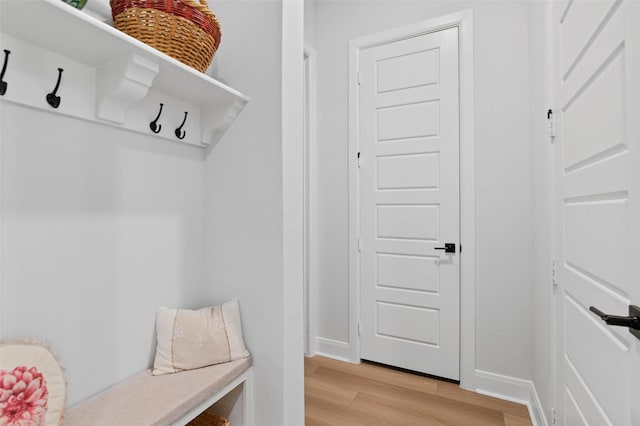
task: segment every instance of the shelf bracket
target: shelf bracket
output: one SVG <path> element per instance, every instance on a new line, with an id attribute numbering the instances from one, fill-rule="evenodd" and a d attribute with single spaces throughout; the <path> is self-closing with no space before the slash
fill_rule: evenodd
<path id="1" fill-rule="evenodd" d="M 96 114 L 98 118 L 118 123 L 123 123 L 129 108 L 146 97 L 155 77 L 159 72 L 159 64 L 138 54 L 132 54 L 100 66 L 96 72 Z"/>
<path id="2" fill-rule="evenodd" d="M 233 102 L 228 108 L 223 110 L 218 108 L 214 109 L 204 109 L 201 117 L 201 143 L 204 145 L 214 145 L 219 141 L 249 100 L 240 98 L 233 101 Z"/>

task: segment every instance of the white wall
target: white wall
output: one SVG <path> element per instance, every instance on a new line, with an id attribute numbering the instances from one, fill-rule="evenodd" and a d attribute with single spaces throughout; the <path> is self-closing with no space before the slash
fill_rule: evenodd
<path id="1" fill-rule="evenodd" d="M 2 220 L 1 236 L 2 256 L 0 338 L 28 337 L 51 342 L 65 368 L 68 385 L 68 403 L 72 404 L 150 366 L 155 352 L 155 310 L 160 305 L 192 307 L 200 306 L 203 293 L 204 212 L 204 169 L 201 150 L 109 127 L 4 103 L 0 119 Z"/>
<path id="2" fill-rule="evenodd" d="M 315 5 L 315 44 L 318 60 L 318 206 L 319 251 L 318 256 L 318 334 L 320 338 L 348 342 L 348 71 L 348 40 L 472 7 L 474 13 L 476 156 L 476 273 L 476 369 L 527 379 L 532 377 L 533 326 L 532 287 L 532 217 L 528 31 L 527 2 L 454 1 L 318 1 Z"/>
<path id="3" fill-rule="evenodd" d="M 316 39 L 316 28 L 315 24 L 316 8 L 316 1 L 312 0 L 304 0 L 304 41 L 308 43 L 313 47 L 315 47 Z"/>
<path id="4" fill-rule="evenodd" d="M 218 76 L 252 99 L 222 140 L 206 154 L 206 226 L 208 301 L 222 301 L 232 297 L 239 297 L 245 338 L 254 358 L 255 374 L 255 418 L 258 425 L 300 424 L 296 419 L 302 412 L 302 330 L 301 301 L 285 305 L 285 299 L 290 302 L 291 294 L 285 294 L 286 284 L 292 277 L 284 272 L 283 219 L 283 133 L 282 108 L 283 102 L 282 67 L 283 53 L 282 25 L 283 1 L 243 1 L 231 0 L 215 2 L 215 10 L 222 24 L 223 36 L 220 51 L 216 56 Z M 297 363 L 284 365 L 289 354 L 283 351 L 291 346 L 290 336 L 293 330 L 297 336 L 299 347 L 291 349 L 299 353 Z M 299 318 L 286 321 L 291 310 L 300 309 Z M 301 66 L 302 62 L 301 33 L 300 48 L 296 55 Z M 292 391 L 297 392 L 298 404 L 289 397 Z M 298 289 L 301 298 L 301 280 Z M 301 25 L 301 14 L 297 19 Z"/>

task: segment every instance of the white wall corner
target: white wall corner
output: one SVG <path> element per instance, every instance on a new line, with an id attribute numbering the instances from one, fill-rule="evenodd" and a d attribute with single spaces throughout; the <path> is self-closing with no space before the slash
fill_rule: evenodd
<path id="1" fill-rule="evenodd" d="M 136 54 L 132 54 L 100 66 L 96 71 L 96 116 L 102 119 L 118 123 L 123 123 L 130 106 L 145 98 L 156 76 L 159 72 L 159 63 Z"/>
<path id="2" fill-rule="evenodd" d="M 351 358 L 351 352 L 350 345 L 346 342 L 344 342 L 326 338 L 316 337 L 316 355 L 318 355 L 346 362 L 354 362 Z"/>
<path id="3" fill-rule="evenodd" d="M 486 395 L 522 404 L 527 406 L 533 426 L 548 426 L 537 390 L 533 381 L 480 370 L 475 370 L 475 376 L 476 392 Z"/>
<path id="4" fill-rule="evenodd" d="M 303 45 L 304 32 L 303 23 L 303 0 L 282 1 L 282 61 L 281 90 L 282 172 L 283 286 L 283 350 L 282 354 L 283 370 L 283 425 L 290 426 L 304 424 L 304 379 L 303 288 L 303 217 L 304 213 L 303 198 L 303 147 L 301 142 L 304 138 L 303 117 L 304 106 L 303 101 L 304 86 Z"/>

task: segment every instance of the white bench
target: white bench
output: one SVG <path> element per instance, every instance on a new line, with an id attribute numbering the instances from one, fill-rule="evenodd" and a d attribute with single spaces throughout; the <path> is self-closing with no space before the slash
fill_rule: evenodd
<path id="1" fill-rule="evenodd" d="M 185 425 L 215 403 L 216 413 L 230 419 L 233 425 L 253 426 L 253 398 L 252 359 L 248 358 L 198 369 L 156 376 L 151 376 L 151 370 L 147 370 L 104 391 L 74 405 L 66 410 L 64 418 L 65 425 L 91 426 L 112 426 Z"/>

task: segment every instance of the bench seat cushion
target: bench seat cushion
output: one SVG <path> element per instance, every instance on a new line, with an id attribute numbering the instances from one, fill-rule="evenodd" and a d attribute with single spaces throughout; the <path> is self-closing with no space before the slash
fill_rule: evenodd
<path id="1" fill-rule="evenodd" d="M 251 356 L 235 361 L 172 374 L 153 376 L 150 369 L 145 371 L 69 408 L 65 415 L 65 425 L 99 426 L 128 425 L 169 425 L 215 394 L 249 368 L 252 363 Z"/>

